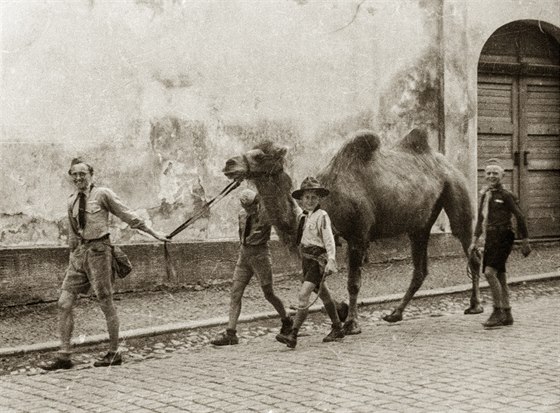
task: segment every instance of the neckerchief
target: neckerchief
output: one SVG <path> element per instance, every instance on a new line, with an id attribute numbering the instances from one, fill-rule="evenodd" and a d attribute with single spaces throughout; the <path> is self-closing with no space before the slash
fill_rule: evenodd
<path id="1" fill-rule="evenodd" d="M 489 210 L 489 206 L 493 195 L 492 193 L 502 188 L 502 184 L 498 184 L 495 186 L 491 186 L 486 188 L 483 195 L 484 198 L 482 208 L 482 232 L 480 238 L 481 244 L 484 248 L 486 241 L 487 231 Z"/>

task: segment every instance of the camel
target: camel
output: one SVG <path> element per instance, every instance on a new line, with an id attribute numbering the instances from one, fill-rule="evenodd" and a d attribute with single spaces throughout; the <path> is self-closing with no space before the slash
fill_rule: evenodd
<path id="1" fill-rule="evenodd" d="M 442 209 L 447 213 L 453 235 L 458 238 L 466 256 L 472 239 L 473 209 L 464 177 L 443 155 L 430 148 L 425 130 L 414 129 L 392 148 L 381 146 L 379 137 L 371 130 L 361 130 L 352 134 L 317 177 L 321 184 L 330 190 L 330 195 L 321 201 L 321 208 L 327 211 L 337 234 L 346 240 L 348 249 L 348 271 L 347 286 L 349 297 L 349 312 L 344 327 L 345 334 L 357 334 L 362 332 L 358 322 L 357 298 L 360 290 L 364 257 L 371 241 L 407 233 L 410 240 L 413 269 L 411 283 L 397 307 L 382 319 L 391 323 L 401 321 L 406 307 L 422 284 L 428 273 L 428 242 L 431 228 Z M 244 154 L 227 160 L 223 172 L 229 179 L 250 181 L 255 185 L 279 237 L 287 246 L 294 246 L 297 228 L 296 205 L 291 196 L 292 180 L 284 170 L 284 159 L 288 149 L 271 142 L 262 142 Z M 478 269 L 471 261 L 472 290 L 469 308 L 465 309 L 465 314 L 476 314 L 481 312 Z"/>

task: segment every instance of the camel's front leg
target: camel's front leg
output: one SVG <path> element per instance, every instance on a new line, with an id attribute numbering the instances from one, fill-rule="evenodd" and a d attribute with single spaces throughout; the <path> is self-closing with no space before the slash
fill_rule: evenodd
<path id="1" fill-rule="evenodd" d="M 414 267 L 412 279 L 408 289 L 397 308 L 390 314 L 383 316 L 384 320 L 391 323 L 401 321 L 403 317 L 403 312 L 410 301 L 423 283 L 428 272 L 427 269 L 427 265 L 428 261 L 427 252 L 429 233 L 425 234 L 417 234 L 413 236 L 410 236 L 413 263 Z"/>
<path id="2" fill-rule="evenodd" d="M 349 245 L 349 269 L 347 285 L 349 296 L 349 312 L 347 321 L 344 324 L 344 333 L 347 335 L 358 334 L 362 332 L 358 322 L 357 302 L 359 293 L 361 286 L 361 267 L 363 262 L 364 252 L 364 248 L 357 247 Z"/>
<path id="3" fill-rule="evenodd" d="M 479 314 L 484 311 L 480 300 L 480 291 L 479 284 L 481 271 L 482 261 L 482 255 L 478 255 L 474 251 L 471 256 L 468 253 L 468 246 L 465 250 L 465 254 L 467 255 L 468 263 L 469 270 L 472 278 L 472 288 L 471 293 L 470 304 L 468 308 L 464 310 L 464 314 Z"/>

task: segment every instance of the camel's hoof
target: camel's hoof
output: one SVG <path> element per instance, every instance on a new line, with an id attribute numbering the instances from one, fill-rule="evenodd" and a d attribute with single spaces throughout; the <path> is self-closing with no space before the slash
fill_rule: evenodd
<path id="1" fill-rule="evenodd" d="M 360 334 L 362 331 L 358 324 L 355 320 L 351 319 L 351 320 L 346 321 L 343 326 L 343 330 L 345 335 L 353 335 Z"/>
<path id="2" fill-rule="evenodd" d="M 382 317 L 384 321 L 391 323 L 402 321 L 403 318 L 401 313 L 394 311 L 390 314 L 389 315 L 385 315 Z"/>
<path id="3" fill-rule="evenodd" d="M 469 315 L 478 314 L 483 313 L 484 310 L 482 306 L 479 304 L 480 305 L 471 306 L 468 308 L 464 310 L 464 314 Z"/>

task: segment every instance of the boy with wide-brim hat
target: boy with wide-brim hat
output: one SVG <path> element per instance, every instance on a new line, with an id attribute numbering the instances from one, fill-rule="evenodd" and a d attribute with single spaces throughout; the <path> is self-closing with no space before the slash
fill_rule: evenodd
<path id="1" fill-rule="evenodd" d="M 321 299 L 332 322 L 332 328 L 330 332 L 323 340 L 325 342 L 340 341 L 344 336 L 337 306 L 324 282 L 326 276 L 337 271 L 336 262 L 336 246 L 329 216 L 326 211 L 322 210 L 319 205 L 320 199 L 329 195 L 329 190 L 325 188 L 313 177 L 306 177 L 302 183 L 300 188 L 292 193 L 292 197 L 300 201 L 303 208 L 299 221 L 297 239 L 302 258 L 303 280 L 298 296 L 298 308 L 295 318 L 293 328 L 289 334 L 278 334 L 275 339 L 291 348 L 296 348 L 298 332 L 306 318 L 308 313 L 310 295 L 314 290 Z"/>

